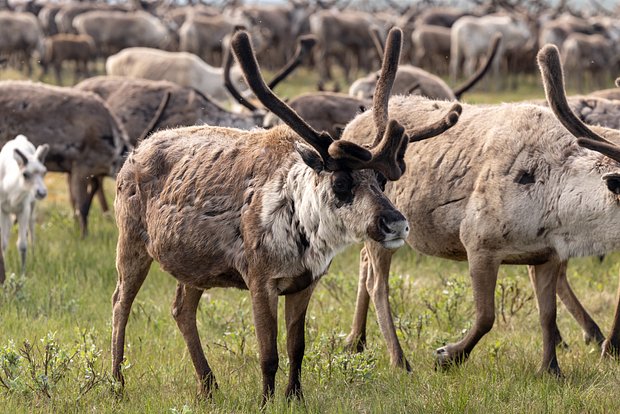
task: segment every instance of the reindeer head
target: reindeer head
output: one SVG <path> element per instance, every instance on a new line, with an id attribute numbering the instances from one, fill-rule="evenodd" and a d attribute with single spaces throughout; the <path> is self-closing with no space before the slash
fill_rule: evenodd
<path id="1" fill-rule="evenodd" d="M 355 240 L 370 239 L 381 243 L 388 248 L 397 248 L 403 244 L 409 230 L 406 219 L 383 194 L 382 190 L 387 180 L 398 180 L 405 171 L 404 155 L 410 138 L 404 133 L 403 127 L 394 120 L 388 121 L 387 105 L 399 60 L 403 32 L 396 28 L 390 32 L 380 77 L 375 91 L 374 118 L 377 132 L 374 142 L 368 149 L 349 141 L 335 140 L 327 133 L 316 131 L 286 104 L 274 95 L 262 78 L 247 34 L 239 31 L 232 40 L 232 48 L 244 72 L 247 82 L 259 100 L 295 132 L 302 139 L 293 146 L 307 167 L 306 171 L 314 176 L 313 180 L 316 184 L 312 190 L 319 193 L 320 206 L 313 206 L 308 213 L 320 217 L 317 225 L 339 227 L 342 233 L 352 234 Z M 329 216 L 329 221 L 321 216 L 326 210 L 330 212 L 323 217 Z"/>
<path id="2" fill-rule="evenodd" d="M 40 145 L 33 154 L 26 150 L 32 145 L 24 135 L 19 135 L 14 139 L 18 143 L 24 143 L 21 148 L 15 147 L 13 156 L 20 170 L 22 186 L 32 191 L 37 199 L 41 199 L 45 198 L 47 194 L 47 190 L 43 179 L 47 171 L 44 162 L 50 146 L 47 144 Z"/>
<path id="3" fill-rule="evenodd" d="M 319 194 L 320 206 L 314 208 L 318 217 L 328 209 L 332 223 L 325 223 L 323 219 L 316 225 L 344 227 L 345 232 L 351 234 L 358 240 L 369 238 L 381 243 L 388 248 L 397 248 L 403 244 L 409 230 L 406 219 L 383 194 L 382 187 L 386 180 L 397 180 L 403 173 L 405 167 L 403 157 L 408 141 L 403 129 L 397 122 L 382 119 L 382 128 L 378 128 L 379 143 L 370 149 L 364 148 L 348 141 L 335 141 L 328 133 L 316 131 L 302 119 L 286 104 L 274 95 L 263 81 L 247 32 L 239 32 L 233 37 L 232 48 L 244 72 L 247 82 L 260 101 L 294 131 L 302 139 L 293 146 L 314 177 L 315 189 Z M 401 33 L 395 31 L 392 35 L 390 56 L 384 60 L 384 71 L 386 79 L 380 86 L 390 88 L 397 67 L 400 50 Z M 376 112 L 383 114 L 380 108 L 376 108 Z M 302 213 L 308 215 L 310 211 Z"/>

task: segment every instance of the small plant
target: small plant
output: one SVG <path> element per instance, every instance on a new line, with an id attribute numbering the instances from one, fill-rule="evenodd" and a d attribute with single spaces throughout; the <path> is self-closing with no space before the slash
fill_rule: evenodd
<path id="1" fill-rule="evenodd" d="M 533 293 L 526 293 L 524 289 L 521 287 L 518 279 L 511 277 L 507 277 L 498 282 L 497 295 L 499 309 L 499 313 L 503 322 L 506 323 L 519 312 L 525 309 L 528 315 L 531 311 L 532 307 L 526 305 L 533 300 Z"/>
<path id="2" fill-rule="evenodd" d="M 23 301 L 28 298 L 24 288 L 26 283 L 26 279 L 25 275 L 17 275 L 14 273 L 10 273 L 7 277 L 3 286 L 4 299 L 7 301 L 13 300 L 18 301 Z"/>
<path id="3" fill-rule="evenodd" d="M 426 291 L 422 293 L 422 300 L 427 309 L 434 318 L 440 328 L 445 329 L 452 329 L 460 324 L 463 319 L 468 317 L 471 312 L 467 307 L 469 303 L 466 299 L 468 296 L 468 289 L 462 279 L 453 277 L 443 280 L 443 288 L 440 292 L 434 289 Z"/>
<path id="4" fill-rule="evenodd" d="M 63 346 L 57 340 L 54 333 L 49 333 L 34 344 L 25 339 L 19 349 L 12 340 L 0 350 L 0 387 L 6 391 L 52 399 L 55 393 L 66 378 L 70 378 L 65 382 L 77 385 L 76 400 L 80 399 L 100 384 L 108 381 L 107 375 L 97 366 L 101 352 L 95 345 L 92 332 L 82 331 L 81 340 L 72 346 Z"/>

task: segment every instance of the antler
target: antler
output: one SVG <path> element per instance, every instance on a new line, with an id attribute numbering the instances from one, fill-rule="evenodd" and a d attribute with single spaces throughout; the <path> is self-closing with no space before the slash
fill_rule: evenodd
<path id="1" fill-rule="evenodd" d="M 597 141 L 587 138 L 579 138 L 577 141 L 580 146 L 587 148 L 591 150 L 599 152 L 610 158 L 614 159 L 616 161 L 620 162 L 620 148 L 612 143 L 603 142 Z"/>
<path id="2" fill-rule="evenodd" d="M 432 124 L 425 127 L 420 130 L 415 132 L 409 136 L 409 142 L 415 142 L 434 137 L 441 134 L 456 124 L 462 112 L 462 107 L 459 103 L 455 103 L 449 110 L 447 114 L 441 119 Z"/>
<path id="3" fill-rule="evenodd" d="M 320 133 L 315 130 L 300 117 L 296 112 L 280 99 L 267 87 L 261 74 L 247 32 L 241 31 L 235 34 L 231 42 L 233 51 L 242 69 L 247 82 L 250 87 L 262 104 L 277 116 L 290 127 L 319 153 L 324 161 L 326 168 L 331 169 L 335 169 L 328 152 L 328 147 L 334 142 L 330 135 L 324 132 Z"/>
<path id="4" fill-rule="evenodd" d="M 388 104 L 396 74 L 398 66 L 402 44 L 402 30 L 399 28 L 392 28 L 388 34 L 382 65 L 380 76 L 376 83 L 373 101 L 373 117 L 376 128 L 376 136 L 372 146 L 378 145 L 381 139 L 384 138 L 384 134 L 388 120 Z"/>
<path id="5" fill-rule="evenodd" d="M 231 80 L 230 76 L 230 72 L 233 62 L 233 57 L 230 51 L 230 47 L 225 48 L 224 67 L 224 84 L 226 88 L 233 97 L 242 105 L 248 109 L 253 112 L 257 110 L 257 108 L 240 94 L 234 86 Z M 235 26 L 233 30 L 233 35 L 240 31 L 246 29 L 242 26 Z"/>
<path id="6" fill-rule="evenodd" d="M 383 138 L 378 145 L 372 148 L 371 153 L 371 158 L 366 160 L 356 159 L 349 157 L 352 148 L 355 144 L 349 141 L 340 140 L 331 145 L 329 149 L 330 155 L 344 164 L 351 169 L 373 169 L 380 172 L 389 180 L 394 181 L 399 179 L 405 171 L 403 157 L 408 143 L 408 139 L 404 132 L 404 128 L 396 120 L 390 120 L 386 127 Z"/>
<path id="7" fill-rule="evenodd" d="M 460 100 L 461 96 L 475 85 L 486 73 L 490 67 L 496 55 L 499 48 L 500 43 L 502 39 L 502 34 L 498 32 L 494 34 L 491 45 L 488 49 L 486 59 L 484 63 L 480 69 L 468 80 L 463 84 L 453 89 L 456 100 Z"/>
<path id="8" fill-rule="evenodd" d="M 593 131 L 580 120 L 573 112 L 568 104 L 564 87 L 563 73 L 558 50 L 556 46 L 551 44 L 547 44 L 538 52 L 537 59 L 543 80 L 547 101 L 557 118 L 568 131 L 577 138 L 588 138 L 592 140 L 612 144 Z"/>
<path id="9" fill-rule="evenodd" d="M 274 77 L 267 86 L 272 90 L 284 79 L 301 64 L 304 57 L 310 52 L 317 42 L 316 36 L 312 35 L 306 35 L 298 37 L 298 46 L 292 58 Z"/>
<path id="10" fill-rule="evenodd" d="M 615 85 L 616 87 L 620 87 L 620 78 L 617 78 L 615 81 Z"/>

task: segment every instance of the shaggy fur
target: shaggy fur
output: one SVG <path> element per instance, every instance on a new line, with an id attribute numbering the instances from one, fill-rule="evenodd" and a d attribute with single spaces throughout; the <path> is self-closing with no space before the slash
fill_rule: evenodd
<path id="1" fill-rule="evenodd" d="M 378 174 L 385 171 L 388 179 L 398 179 L 404 170 L 402 158 L 407 142 L 401 126 L 382 118 L 376 127 L 387 130 L 380 144 L 369 150 L 316 132 L 267 88 L 261 75 L 246 32 L 239 32 L 232 41 L 236 57 L 243 67 L 247 82 L 263 105 L 285 120 L 287 125 L 268 130 L 243 131 L 236 129 L 204 126 L 161 131 L 139 144 L 122 168 L 117 179 L 116 218 L 119 229 L 117 252 L 118 283 L 113 298 L 112 364 L 114 377 L 122 382 L 121 365 L 124 353 L 125 330 L 132 303 L 148 272 L 151 262 L 155 260 L 179 281 L 173 314 L 187 344 L 204 395 L 209 395 L 217 383 L 203 353 L 196 325 L 196 311 L 202 291 L 214 287 L 248 288 L 251 296 L 263 378 L 263 403 L 273 394 L 278 366 L 277 337 L 277 304 L 279 295 L 286 295 L 287 348 L 290 362 L 290 373 L 286 396 L 301 396 L 300 374 L 304 350 L 305 312 L 314 287 L 336 253 L 353 242 L 370 238 L 390 249 L 403 244 L 408 231 L 407 222 L 381 191 Z M 400 46 L 400 32 L 390 38 Z M 397 53 L 387 66 L 397 66 Z M 395 69 L 385 75 L 393 78 Z"/>

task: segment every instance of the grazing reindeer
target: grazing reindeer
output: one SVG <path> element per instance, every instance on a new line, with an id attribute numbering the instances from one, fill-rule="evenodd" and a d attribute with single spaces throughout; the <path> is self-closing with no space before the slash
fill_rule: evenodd
<path id="1" fill-rule="evenodd" d="M 43 178 L 47 170 L 44 165 L 45 157 L 49 149 L 47 144 L 41 145 L 35 149 L 34 145 L 23 135 L 19 135 L 5 144 L 0 152 L 0 226 L 3 256 L 6 250 L 12 225 L 12 216 L 16 217 L 19 228 L 17 244 L 21 258 L 21 272 L 25 275 L 25 267 L 27 247 L 27 236 L 29 232 L 34 241 L 34 209 L 35 201 L 46 197 L 47 191 Z"/>
<path id="2" fill-rule="evenodd" d="M 576 256 L 597 255 L 620 248 L 618 197 L 620 193 L 620 165 L 601 155 L 580 147 L 575 137 L 598 137 L 597 133 L 620 144 L 620 131 L 596 126 L 588 127 L 573 114 L 566 100 L 559 54 L 555 46 L 547 46 L 539 52 L 538 60 L 550 109 L 525 103 L 479 106 L 466 105 L 458 124 L 436 139 L 419 143 L 406 154 L 408 170 L 400 180 L 387 186 L 386 193 L 407 218 L 412 228 L 406 243 L 422 253 L 454 260 L 468 260 L 474 294 L 476 320 L 462 341 L 439 348 L 436 353 L 437 366 L 444 367 L 464 361 L 481 338 L 492 328 L 495 318 L 494 294 L 498 270 L 501 264 L 528 264 L 537 299 L 543 335 L 543 356 L 541 371 L 561 375 L 555 348 L 558 338 L 556 319 L 556 292 L 587 334 L 601 332 L 575 297 L 566 279 L 566 259 Z M 393 365 L 408 367 L 395 331 L 388 299 L 388 275 L 392 252 L 369 240 L 362 251 L 356 310 L 352 329 L 348 339 L 351 346 L 360 349 L 364 342 L 368 307 L 372 296 L 381 329 L 387 342 Z M 438 109 L 447 107 L 449 103 L 414 97 L 395 97 L 390 100 L 389 113 L 410 132 L 415 121 Z M 350 122 L 341 138 L 360 142 L 374 129 L 369 115 L 363 114 Z"/>
<path id="3" fill-rule="evenodd" d="M 278 366 L 277 339 L 277 296 L 286 295 L 285 313 L 290 371 L 286 396 L 301 396 L 300 376 L 304 349 L 305 314 L 312 290 L 336 253 L 357 240 L 372 239 L 389 250 L 401 246 L 408 232 L 407 222 L 380 190 L 383 180 L 397 180 L 404 171 L 403 157 L 408 142 L 442 132 L 434 125 L 405 137 L 399 123 L 388 121 L 387 102 L 399 58 L 401 32 L 395 29 L 391 36 L 375 101 L 376 144 L 367 149 L 314 130 L 265 86 L 246 32 L 239 32 L 233 37 L 232 46 L 250 87 L 263 104 L 288 124 L 268 130 L 243 130 L 208 126 L 183 128 L 158 132 L 140 144 L 128 158 L 117 177 L 116 218 L 119 229 L 117 256 L 118 283 L 113 296 L 112 368 L 114 377 L 123 384 L 121 368 L 124 352 L 125 329 L 132 303 L 147 275 L 152 261 L 156 260 L 179 281 L 172 313 L 185 340 L 197 374 L 202 394 L 208 397 L 216 385 L 215 377 L 204 355 L 196 325 L 197 306 L 203 291 L 213 287 L 232 287 L 248 289 L 250 293 L 263 377 L 263 405 L 273 393 Z M 447 129 L 457 121 L 458 114 L 452 111 L 439 123 Z"/>

